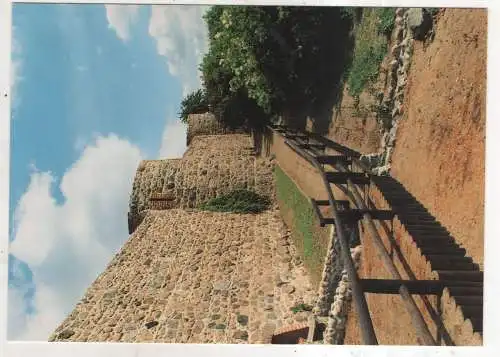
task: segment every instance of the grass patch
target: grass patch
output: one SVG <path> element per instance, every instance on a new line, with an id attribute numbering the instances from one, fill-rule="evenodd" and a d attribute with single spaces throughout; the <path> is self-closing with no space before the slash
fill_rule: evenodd
<path id="1" fill-rule="evenodd" d="M 268 198 L 260 195 L 252 191 L 242 189 L 240 190 L 235 190 L 226 195 L 224 195 L 214 198 L 203 204 L 199 208 L 203 210 L 218 212 L 245 213 L 259 213 L 269 208 L 271 202 Z"/>
<path id="2" fill-rule="evenodd" d="M 364 8 L 360 23 L 355 26 L 355 42 L 351 66 L 348 76 L 348 86 L 349 94 L 354 97 L 358 97 L 368 84 L 375 82 L 377 80 L 381 63 L 387 52 L 388 41 L 387 36 L 393 31 L 395 14 L 393 8 L 381 8 L 377 9 L 371 8 Z"/>
<path id="3" fill-rule="evenodd" d="M 395 9 L 393 8 L 389 8 L 385 7 L 383 8 L 377 8 L 376 10 L 376 14 L 379 20 L 378 28 L 378 32 L 382 34 L 389 35 L 391 34 L 394 28 L 395 18 Z"/>
<path id="4" fill-rule="evenodd" d="M 275 166 L 274 171 L 275 175 L 277 199 L 284 220 L 292 232 L 292 238 L 299 253 L 302 257 L 306 268 L 315 284 L 319 284 L 321 277 L 325 255 L 327 250 L 329 237 L 328 232 L 328 228 L 323 228 L 319 226 L 319 222 L 314 212 L 309 199 L 302 194 L 294 183 L 282 170 L 279 166 Z"/>

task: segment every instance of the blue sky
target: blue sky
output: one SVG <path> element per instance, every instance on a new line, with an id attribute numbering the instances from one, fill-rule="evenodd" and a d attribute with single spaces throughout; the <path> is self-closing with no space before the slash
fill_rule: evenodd
<path id="1" fill-rule="evenodd" d="M 76 5 L 14 4 L 13 9 L 12 92 L 10 202 L 8 339 L 45 340 L 74 305 L 128 237 L 126 216 L 128 199 L 136 166 L 140 160 L 181 156 L 185 148 L 185 128 L 176 117 L 182 96 L 201 85 L 197 66 L 207 46 L 206 28 L 201 16 L 206 8 L 196 6 Z"/>

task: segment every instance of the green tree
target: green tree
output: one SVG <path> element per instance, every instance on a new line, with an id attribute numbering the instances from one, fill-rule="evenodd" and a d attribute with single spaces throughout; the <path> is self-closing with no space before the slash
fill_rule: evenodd
<path id="1" fill-rule="evenodd" d="M 260 126 L 272 117 L 281 114 L 285 109 L 292 110 L 313 104 L 325 94 L 325 87 L 330 95 L 332 85 L 339 81 L 344 68 L 345 50 L 353 17 L 346 16 L 340 8 L 277 7 L 235 6 L 213 6 L 205 15 L 209 36 L 209 50 L 200 65 L 207 99 L 219 120 L 234 125 L 246 123 L 252 126 Z"/>
<path id="2" fill-rule="evenodd" d="M 182 100 L 181 105 L 180 113 L 178 114 L 180 119 L 185 123 L 187 122 L 187 118 L 189 114 L 193 114 L 204 113 L 209 110 L 207 98 L 205 93 L 201 88 L 189 94 Z"/>

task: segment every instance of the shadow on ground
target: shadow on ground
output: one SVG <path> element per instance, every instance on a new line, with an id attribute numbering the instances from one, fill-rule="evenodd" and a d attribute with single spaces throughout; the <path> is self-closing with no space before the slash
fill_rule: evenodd
<path id="1" fill-rule="evenodd" d="M 415 197 L 408 192 L 404 186 L 395 179 L 389 176 L 374 176 L 375 183 L 383 193 L 385 198 L 406 228 L 430 263 L 433 270 L 479 272 L 479 266 L 465 256 L 465 250 L 459 246 L 450 234 L 429 212 Z M 438 332 L 436 339 L 440 344 L 443 340 L 447 346 L 454 346 L 455 343 L 444 326 L 441 316 L 442 311 L 440 305 L 441 295 L 438 299 L 438 304 L 435 308 L 425 295 L 421 295 L 424 304 L 434 322 Z M 416 279 L 416 275 L 393 237 L 391 243 L 391 252 L 397 255 L 410 279 Z M 482 331 L 482 314 L 477 315 L 469 315 L 465 313 L 464 318 L 470 318 L 475 331 Z M 392 238 L 392 230 L 385 222 L 381 221 L 381 225 L 388 236 Z M 430 236 L 438 236 L 443 239 L 428 239 Z"/>

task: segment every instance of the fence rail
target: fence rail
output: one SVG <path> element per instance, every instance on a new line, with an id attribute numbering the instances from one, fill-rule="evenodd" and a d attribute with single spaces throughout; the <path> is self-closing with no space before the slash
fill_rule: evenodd
<path id="1" fill-rule="evenodd" d="M 359 321 L 363 343 L 370 345 L 378 344 L 365 295 L 365 293 L 399 294 L 410 317 L 419 341 L 422 345 L 439 345 L 431 333 L 412 295 L 420 295 L 441 294 L 445 286 L 459 285 L 463 289 L 482 289 L 482 282 L 466 281 L 453 284 L 453 280 L 447 282 L 439 280 L 403 280 L 391 257 L 385 247 L 382 239 L 375 225 L 373 220 L 392 220 L 395 212 L 369 208 L 367 201 L 367 190 L 363 191 L 360 187 L 366 187 L 373 181 L 369 169 L 360 159 L 359 153 L 314 133 L 292 131 L 284 127 L 271 126 L 270 129 L 278 133 L 284 137 L 286 145 L 316 168 L 321 176 L 327 194 L 328 200 L 310 200 L 322 226 L 332 223 L 335 227 L 335 234 L 341 246 L 341 254 L 352 288 L 352 295 Z M 360 279 L 355 268 L 344 229 L 344 224 L 354 221 L 362 222 L 375 246 L 385 268 L 391 275 L 393 279 Z M 336 200 L 332 190 L 332 185 L 339 188 L 354 204 L 356 208 L 345 210 L 346 202 L 348 207 L 350 202 L 345 200 Z M 329 206 L 333 214 L 332 218 L 323 217 L 318 206 Z M 325 154 L 326 148 L 335 150 L 339 155 Z M 336 170 L 326 172 L 325 167 Z"/>

